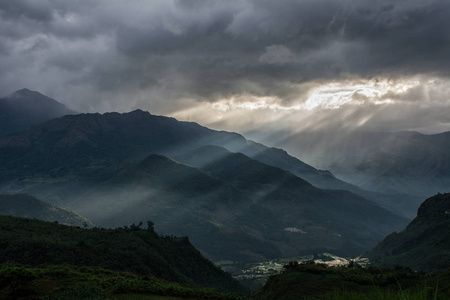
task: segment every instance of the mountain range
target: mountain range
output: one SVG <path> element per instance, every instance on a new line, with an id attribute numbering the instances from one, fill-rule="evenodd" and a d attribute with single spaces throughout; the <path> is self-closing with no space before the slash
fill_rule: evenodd
<path id="1" fill-rule="evenodd" d="M 388 233 L 401 229 L 408 221 L 351 192 L 329 188 L 356 188 L 335 178 L 330 172 L 318 170 L 289 155 L 284 151 L 253 142 L 236 133 L 212 130 L 192 122 L 185 122 L 137 110 L 129 113 L 81 114 L 64 116 L 33 127 L 27 131 L 0 138 L 0 191 L 8 193 L 28 193 L 48 202 L 73 210 L 92 220 L 95 224 L 105 226 L 120 226 L 149 219 L 154 220 L 161 233 L 188 235 L 194 244 L 210 257 L 216 259 L 261 260 L 327 250 L 346 255 L 356 255 L 371 248 Z"/>
<path id="2" fill-rule="evenodd" d="M 224 147 L 233 152 L 240 152 L 263 163 L 284 169 L 304 179 L 319 188 L 348 190 L 374 202 L 381 206 L 401 215 L 412 218 L 422 198 L 418 198 L 413 195 L 389 195 L 373 192 L 369 192 L 358 187 L 338 179 L 329 171 L 316 169 L 292 156 L 282 149 L 272 148 L 251 141 L 236 133 L 220 131 L 214 131 L 195 123 L 181 122 L 171 118 L 151 115 L 149 113 L 138 110 L 131 113 L 130 117 L 116 113 L 102 115 L 98 114 L 88 114 L 73 116 L 67 116 L 64 121 L 50 122 L 23 135 L 20 140 L 9 139 L 7 143 L 11 146 L 22 144 L 16 150 L 25 150 L 24 143 L 28 143 L 28 147 L 35 147 L 34 142 L 42 143 L 37 139 L 54 139 L 58 135 L 65 136 L 50 153 L 34 154 L 40 156 L 43 160 L 41 164 L 54 164 L 53 175 L 60 176 L 75 166 L 68 166 L 60 153 L 66 147 L 76 150 L 82 158 L 77 164 L 91 164 L 97 158 L 110 161 L 110 166 L 117 165 L 118 161 L 126 159 L 135 161 L 143 158 L 150 153 L 158 153 L 170 156 L 176 155 L 181 151 L 197 148 L 204 145 L 215 145 Z M 25 105 L 16 104 L 16 110 L 12 113 L 5 110 L 6 120 L 13 122 L 23 119 L 30 121 L 34 125 L 50 118 L 74 113 L 64 109 L 64 105 L 37 92 L 22 89 L 5 98 L 8 103 L 27 103 L 29 107 L 43 107 L 31 110 Z M 40 167 L 33 166 L 31 172 L 39 171 Z M 97 147 L 94 152 L 91 147 Z M 126 147 L 128 142 L 131 147 Z M 79 147 L 78 151 L 73 147 Z M 120 136 L 121 141 L 117 140 Z"/>
<path id="3" fill-rule="evenodd" d="M 345 191 L 320 190 L 303 180 L 284 170 L 263 164 L 239 153 L 229 153 L 229 155 L 201 169 L 182 164 L 164 156 L 153 154 L 108 180 L 66 205 L 103 226 L 117 226 L 136 220 L 147 218 L 156 221 L 158 231 L 167 234 L 187 235 L 200 250 L 213 260 L 226 260 L 255 261 L 294 256 L 315 251 L 333 251 L 340 254 L 355 255 L 372 246 L 384 235 L 391 232 L 393 228 L 402 228 L 406 220 L 389 212 L 362 198 Z"/>

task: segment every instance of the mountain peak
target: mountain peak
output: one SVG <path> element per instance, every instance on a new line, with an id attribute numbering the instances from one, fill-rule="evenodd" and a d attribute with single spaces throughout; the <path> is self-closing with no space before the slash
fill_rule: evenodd
<path id="1" fill-rule="evenodd" d="M 47 109 L 54 110 L 65 111 L 67 115 L 67 113 L 74 113 L 67 109 L 65 105 L 52 98 L 49 97 L 39 92 L 30 90 L 26 88 L 18 90 L 4 98 L 6 100 L 12 105 L 19 106 L 15 108 L 18 108 L 22 110 L 30 106 L 38 105 L 42 108 L 44 114 Z M 34 110 L 38 110 L 38 107 L 30 107 Z"/>
<path id="2" fill-rule="evenodd" d="M 450 215 L 450 193 L 441 194 L 439 193 L 423 202 L 418 209 L 417 218 L 430 218 L 435 220 L 440 218 L 444 218 Z"/>
<path id="3" fill-rule="evenodd" d="M 0 99 L 0 136 L 15 132 L 19 132 L 27 129 L 34 125 L 59 117 L 70 114 L 74 114 L 76 112 L 70 110 L 63 104 L 38 92 L 23 88 L 5 97 Z"/>
<path id="4" fill-rule="evenodd" d="M 131 111 L 127 114 L 134 115 L 152 115 L 147 111 L 145 111 L 140 109 L 136 109 L 136 110 Z"/>
<path id="5" fill-rule="evenodd" d="M 43 98 L 52 99 L 44 95 L 39 92 L 30 90 L 26 88 L 24 88 L 19 90 L 18 90 L 4 98 L 10 99 L 25 98 L 37 98 L 41 99 Z"/>

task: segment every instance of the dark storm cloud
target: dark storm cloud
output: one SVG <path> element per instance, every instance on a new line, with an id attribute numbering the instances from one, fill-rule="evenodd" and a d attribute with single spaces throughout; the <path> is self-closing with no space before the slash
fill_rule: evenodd
<path id="1" fill-rule="evenodd" d="M 161 107 L 170 101 L 187 98 L 211 102 L 234 95 L 276 96 L 287 106 L 304 92 L 305 83 L 317 83 L 354 77 L 373 78 L 380 76 L 396 78 L 416 74 L 432 74 L 436 76 L 449 76 L 450 31 L 448 24 L 450 13 L 450 1 L 347 1 L 343 0 L 303 1 L 248 1 L 232 0 L 124 1 L 88 0 L 84 1 L 42 0 L 0 0 L 0 92 L 4 94 L 25 86 L 36 89 L 69 102 L 77 109 L 124 109 L 143 104 L 144 98 L 160 103 L 150 107 Z M 135 99 L 128 104 L 120 102 L 124 99 Z"/>

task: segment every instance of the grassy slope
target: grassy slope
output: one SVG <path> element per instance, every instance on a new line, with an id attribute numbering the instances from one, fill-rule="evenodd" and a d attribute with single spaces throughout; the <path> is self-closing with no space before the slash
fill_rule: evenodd
<path id="1" fill-rule="evenodd" d="M 279 275 L 271 276 L 264 286 L 252 295 L 257 299 L 265 300 L 272 299 L 281 299 L 285 300 L 296 299 L 385 299 L 384 296 L 388 296 L 392 299 L 429 299 L 420 296 L 424 294 L 431 295 L 437 299 L 446 299 L 450 292 L 450 270 L 441 274 L 430 276 L 404 269 L 379 270 L 373 267 L 367 269 L 342 267 L 332 268 L 321 265 L 292 265 Z M 436 294 L 436 286 L 438 291 Z"/>
<path id="2" fill-rule="evenodd" d="M 190 299 L 221 299 L 225 300 L 238 299 L 245 299 L 245 297 L 219 291 L 215 289 L 195 286 L 184 285 L 163 280 L 154 277 L 142 276 L 127 272 L 112 271 L 96 267 L 79 267 L 67 265 L 42 265 L 38 267 L 30 267 L 3 263 L 0 267 L 0 299 L 21 298 L 32 299 L 44 297 L 55 300 L 62 299 L 66 300 L 95 299 L 154 299 L 167 300 Z"/>
<path id="3" fill-rule="evenodd" d="M 81 266 L 98 266 L 114 270 L 129 271 L 144 275 L 150 275 L 170 281 L 213 287 L 231 291 L 240 291 L 244 290 L 230 275 L 222 271 L 201 255 L 199 251 L 190 244 L 187 238 L 162 237 L 155 233 L 152 227 L 148 230 L 139 229 L 136 225 L 129 228 L 107 229 L 85 229 L 23 218 L 0 216 L 0 263 L 7 262 L 13 262 L 31 265 L 50 264 L 67 264 Z"/>

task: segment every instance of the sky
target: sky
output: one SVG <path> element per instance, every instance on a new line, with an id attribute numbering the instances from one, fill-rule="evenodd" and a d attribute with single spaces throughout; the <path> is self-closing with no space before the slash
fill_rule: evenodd
<path id="1" fill-rule="evenodd" d="M 353 130 L 388 131 L 417 130 L 428 134 L 450 130 L 450 1 L 417 0 L 399 1 L 360 0 L 356 1 L 336 0 L 248 0 L 24 0 L 0 0 L 0 98 L 22 88 L 36 90 L 65 104 L 71 109 L 81 112 L 131 111 L 139 108 L 154 114 L 171 116 L 181 120 L 194 121 L 212 128 L 245 133 L 255 131 Z"/>

